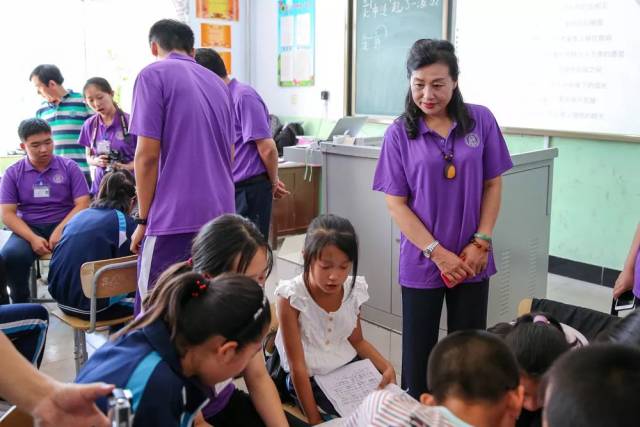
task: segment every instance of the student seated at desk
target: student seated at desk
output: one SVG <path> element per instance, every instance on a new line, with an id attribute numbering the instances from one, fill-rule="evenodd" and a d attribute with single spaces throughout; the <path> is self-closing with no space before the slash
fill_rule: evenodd
<path id="1" fill-rule="evenodd" d="M 130 238 L 135 228 L 134 220 L 129 215 L 135 202 L 135 190 L 134 177 L 127 171 L 122 170 L 109 173 L 104 176 L 96 199 L 89 208 L 79 213 L 68 223 L 63 232 L 61 240 L 54 250 L 50 264 L 48 280 L 50 293 L 57 302 L 61 310 L 67 314 L 89 320 L 90 314 L 90 299 L 84 295 L 80 278 L 80 268 L 85 262 L 116 258 L 130 255 Z M 127 301 L 124 296 L 115 298 L 102 298 L 97 300 L 97 321 L 109 320 L 127 316 L 133 313 L 133 300 Z"/>
<path id="2" fill-rule="evenodd" d="M 28 153 L 26 157 L 9 167 L 4 174 L 0 188 L 0 200 L 3 222 L 13 233 L 1 251 L 7 270 L 13 303 L 27 302 L 29 298 L 29 271 L 36 257 L 51 253 L 61 238 L 63 228 L 72 217 L 89 205 L 89 192 L 85 178 L 77 164 L 73 161 L 53 154 L 53 143 L 50 126 L 42 119 L 32 118 L 20 123 L 18 131 L 21 141 L 20 147 Z"/>
<path id="3" fill-rule="evenodd" d="M 198 273 L 189 272 L 176 276 L 163 274 L 148 299 L 153 302 L 136 320 L 124 329 L 121 336 L 98 349 L 81 370 L 76 381 L 80 383 L 102 381 L 113 384 L 117 387 L 130 389 L 133 395 L 132 407 L 135 413 L 134 427 L 161 427 L 192 426 L 195 418 L 208 400 L 208 388 L 240 374 L 261 349 L 261 343 L 268 330 L 271 317 L 269 303 L 262 288 L 250 277 L 229 273 L 211 280 Z M 106 399 L 101 399 L 96 403 L 105 413 L 107 409 Z"/>
<path id="4" fill-rule="evenodd" d="M 469 330 L 452 333 L 438 343 L 431 352 L 428 362 L 428 382 L 431 394 L 422 394 L 419 402 L 397 388 L 376 391 L 369 395 L 356 411 L 344 424 L 349 427 L 364 426 L 385 426 L 408 427 L 420 426 L 443 427 L 513 427 L 520 413 L 524 394 L 523 387 L 519 385 L 518 365 L 515 358 L 505 343 L 488 332 Z"/>

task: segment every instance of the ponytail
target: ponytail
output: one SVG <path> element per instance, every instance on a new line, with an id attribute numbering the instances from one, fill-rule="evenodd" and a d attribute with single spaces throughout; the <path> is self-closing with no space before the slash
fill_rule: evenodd
<path id="1" fill-rule="evenodd" d="M 91 207 L 96 208 L 116 209 L 128 214 L 131 208 L 132 202 L 136 195 L 136 192 L 133 175 L 127 170 L 116 170 L 105 175 L 102 179 L 98 193 Z"/>
<path id="2" fill-rule="evenodd" d="M 266 331 L 271 320 L 270 306 L 262 288 L 253 280 L 248 277 L 236 274 L 225 274 L 211 280 L 198 273 L 188 272 L 173 276 L 167 271 L 158 282 L 146 303 L 147 308 L 144 313 L 124 328 L 117 336 L 145 327 L 161 319 L 168 328 L 171 340 L 177 348 L 179 354 L 183 355 L 189 347 L 201 344 L 211 337 L 218 335 L 237 342 L 239 349 L 249 343 L 259 341 Z M 186 263 L 174 265 L 173 275 L 183 268 Z"/>

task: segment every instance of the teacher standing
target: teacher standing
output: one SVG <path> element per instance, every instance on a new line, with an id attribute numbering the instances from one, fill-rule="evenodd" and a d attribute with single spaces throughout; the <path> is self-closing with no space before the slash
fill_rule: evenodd
<path id="1" fill-rule="evenodd" d="M 501 175 L 513 166 L 506 144 L 494 116 L 486 107 L 464 103 L 458 84 L 459 68 L 453 45 L 447 41 L 422 39 L 415 42 L 408 55 L 407 66 L 410 84 L 405 103 L 405 111 L 386 131 L 380 157 L 374 178 L 373 189 L 385 193 L 388 210 L 402 232 L 399 262 L 399 281 L 402 288 L 403 330 L 402 359 L 402 385 L 415 399 L 427 390 L 427 359 L 438 338 L 439 322 L 443 301 L 446 297 L 448 333 L 464 329 L 486 329 L 489 277 L 496 273 L 492 252 L 492 233 L 499 212 L 501 196 Z"/>

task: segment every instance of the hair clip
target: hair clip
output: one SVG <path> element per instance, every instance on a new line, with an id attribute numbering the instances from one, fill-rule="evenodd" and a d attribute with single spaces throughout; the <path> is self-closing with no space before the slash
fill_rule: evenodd
<path id="1" fill-rule="evenodd" d="M 205 280 L 204 282 L 199 279 L 195 281 L 193 289 L 191 293 L 192 298 L 193 297 L 200 297 L 208 288 L 208 284 Z"/>
<path id="2" fill-rule="evenodd" d="M 266 294 L 263 294 L 263 298 L 262 303 L 260 308 L 255 312 L 253 317 L 254 321 L 258 319 L 259 316 L 263 313 L 265 305 L 267 305 L 268 301 Z"/>
<path id="3" fill-rule="evenodd" d="M 533 319 L 533 323 L 539 323 L 550 324 L 550 323 L 546 316 L 542 315 L 536 315 Z"/>
<path id="4" fill-rule="evenodd" d="M 193 262 L 192 258 L 189 258 L 186 262 L 187 266 L 192 267 L 193 267 Z"/>

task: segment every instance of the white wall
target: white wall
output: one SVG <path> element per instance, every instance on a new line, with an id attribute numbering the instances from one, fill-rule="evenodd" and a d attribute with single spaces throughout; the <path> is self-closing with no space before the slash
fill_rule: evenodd
<path id="1" fill-rule="evenodd" d="M 278 0 L 249 0 L 250 8 L 250 82 L 263 98 L 272 114 L 283 116 L 316 117 L 324 117 L 325 113 L 324 105 L 320 98 L 320 92 L 326 90 L 330 92 L 327 119 L 338 119 L 344 115 L 345 91 L 345 68 L 347 17 L 348 0 L 316 0 L 315 69 L 315 85 L 310 87 L 284 88 L 278 86 L 277 77 L 277 14 Z"/>

